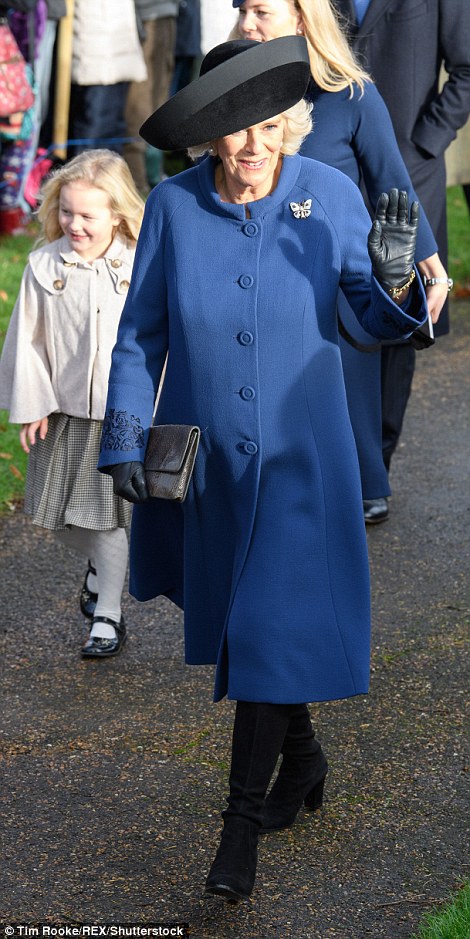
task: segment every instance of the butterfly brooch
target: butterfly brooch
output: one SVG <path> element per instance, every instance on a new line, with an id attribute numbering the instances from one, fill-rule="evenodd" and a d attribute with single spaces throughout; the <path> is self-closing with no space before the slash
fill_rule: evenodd
<path id="1" fill-rule="evenodd" d="M 293 214 L 295 219 L 306 219 L 311 215 L 311 211 L 312 199 L 308 199 L 298 203 L 294 202 L 290 202 L 289 206 Z"/>

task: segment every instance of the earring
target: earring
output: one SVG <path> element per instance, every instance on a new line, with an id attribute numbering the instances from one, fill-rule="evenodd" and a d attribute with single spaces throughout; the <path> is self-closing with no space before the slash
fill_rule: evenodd
<path id="1" fill-rule="evenodd" d="M 296 31 L 297 35 L 303 35 L 303 29 L 300 27 L 298 27 Z"/>

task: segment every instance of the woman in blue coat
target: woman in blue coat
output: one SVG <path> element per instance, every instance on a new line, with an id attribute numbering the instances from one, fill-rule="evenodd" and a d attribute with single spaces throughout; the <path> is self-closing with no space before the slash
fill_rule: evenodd
<path id="1" fill-rule="evenodd" d="M 417 198 L 397 143 L 388 111 L 374 84 L 355 60 L 340 29 L 330 0 L 233 0 L 233 6 L 239 9 L 239 19 L 234 34 L 252 40 L 265 41 L 291 34 L 304 34 L 308 45 L 311 69 L 311 78 L 306 96 L 313 104 L 314 129 L 302 145 L 301 153 L 336 167 L 349 176 L 365 192 L 369 205 L 375 207 L 380 194 L 394 187 L 408 192 L 410 202 Z M 350 415 L 358 452 L 366 523 L 375 524 L 385 521 L 389 513 L 387 498 L 391 493 L 382 451 L 381 365 L 380 346 L 361 328 L 342 291 L 338 301 L 339 314 L 349 338 L 339 337 Z M 416 256 L 420 273 L 429 278 L 448 277 L 437 253 L 437 245 L 426 217 L 421 210 Z M 432 318 L 436 322 L 447 295 L 447 283 L 427 287 L 428 304 Z"/>
<path id="2" fill-rule="evenodd" d="M 370 629 L 368 567 L 358 462 L 347 407 L 337 330 L 336 301 L 342 288 L 363 327 L 374 336 L 393 339 L 410 334 L 426 316 L 425 298 L 414 276 L 417 204 L 408 223 L 406 193 L 383 196 L 369 241 L 374 277 L 367 249 L 370 220 L 356 185 L 336 170 L 297 154 L 302 138 L 311 130 L 310 105 L 301 99 L 308 82 L 308 57 L 303 37 L 288 37 L 264 44 L 240 40 L 220 45 L 203 60 L 201 76 L 152 114 L 141 130 L 146 141 L 165 150 L 193 145 L 192 155 L 210 154 L 199 165 L 160 184 L 149 197 L 128 296 L 113 357 L 99 468 L 113 476 L 115 492 L 136 503 L 132 522 L 130 592 L 143 601 L 164 594 L 184 609 L 186 662 L 216 664 L 214 700 L 227 696 L 236 700 L 229 796 L 220 846 L 205 888 L 232 901 L 250 895 L 255 880 L 257 832 L 291 825 L 304 798 L 312 809 L 320 806 L 327 763 L 312 730 L 306 703 L 368 692 Z M 164 362 L 167 369 L 154 423 L 199 425 L 202 437 L 188 496 L 184 504 L 148 498 L 142 462 Z M 281 749 L 284 763 L 268 799 L 262 804 Z"/>

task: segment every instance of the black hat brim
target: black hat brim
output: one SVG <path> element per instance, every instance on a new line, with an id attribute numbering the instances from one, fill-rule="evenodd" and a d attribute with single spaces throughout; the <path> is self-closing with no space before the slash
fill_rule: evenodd
<path id="1" fill-rule="evenodd" d="M 185 87 L 152 114 L 141 127 L 140 134 L 150 145 L 163 150 L 182 150 L 234 133 L 281 113 L 294 105 L 304 96 L 310 77 L 310 67 L 306 42 L 303 36 L 289 36 L 263 43 L 258 43 L 221 63 Z"/>

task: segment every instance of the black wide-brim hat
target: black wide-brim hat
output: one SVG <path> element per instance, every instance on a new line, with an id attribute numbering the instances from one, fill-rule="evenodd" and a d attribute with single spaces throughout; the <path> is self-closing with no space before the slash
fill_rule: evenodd
<path id="1" fill-rule="evenodd" d="M 291 107 L 303 98 L 310 78 L 310 67 L 306 39 L 302 36 L 286 36 L 266 42 L 247 40 L 232 40 L 217 46 L 206 55 L 202 62 L 199 77 L 179 91 L 152 114 L 141 127 L 140 134 L 146 142 L 161 150 L 182 150 L 240 131 L 281 113 Z"/>

